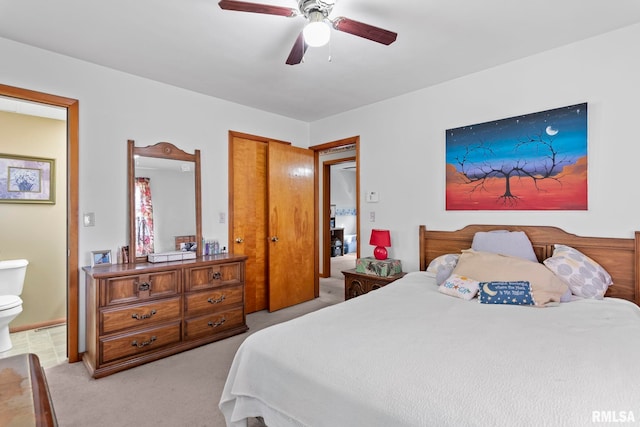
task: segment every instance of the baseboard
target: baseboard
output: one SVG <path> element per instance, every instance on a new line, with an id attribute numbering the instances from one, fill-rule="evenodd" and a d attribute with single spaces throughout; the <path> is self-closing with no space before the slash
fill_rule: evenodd
<path id="1" fill-rule="evenodd" d="M 21 331 L 51 327 L 60 325 L 66 323 L 66 317 L 61 319 L 51 320 L 48 321 L 14 327 L 9 328 L 10 333 L 21 332 Z"/>

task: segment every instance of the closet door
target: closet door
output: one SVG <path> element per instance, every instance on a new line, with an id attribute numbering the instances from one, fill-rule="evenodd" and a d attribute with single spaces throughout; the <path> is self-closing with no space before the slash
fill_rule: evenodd
<path id="1" fill-rule="evenodd" d="M 249 257 L 246 263 L 245 274 L 245 307 L 246 313 L 250 313 L 263 310 L 268 308 L 267 275 L 267 212 L 266 205 L 267 183 L 266 179 L 267 155 L 267 141 L 254 140 L 253 137 L 231 132 L 230 136 L 229 155 L 230 159 L 229 190 L 229 249 L 231 253 L 245 255 Z"/>
<path id="2" fill-rule="evenodd" d="M 268 219 L 269 311 L 273 311 L 313 299 L 315 295 L 314 277 L 315 265 L 315 233 L 314 156 L 311 150 L 270 142 L 268 146 L 267 186 L 268 190 Z"/>
<path id="3" fill-rule="evenodd" d="M 287 143 L 230 131 L 229 140 L 229 248 L 230 253 L 248 255 L 245 271 L 245 305 L 246 313 L 267 309 L 272 311 L 312 299 L 316 296 L 318 291 L 314 273 L 316 269 L 315 212 L 314 158 L 311 150 L 294 147 Z"/>

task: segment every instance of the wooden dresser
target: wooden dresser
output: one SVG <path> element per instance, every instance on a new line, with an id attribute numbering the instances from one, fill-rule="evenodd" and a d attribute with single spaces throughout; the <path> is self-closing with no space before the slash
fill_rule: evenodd
<path id="1" fill-rule="evenodd" d="M 247 331 L 244 303 L 244 280 L 246 256 L 222 255 L 203 256 L 197 259 L 160 263 L 121 264 L 93 267 L 83 267 L 86 277 L 86 350 L 82 359 L 95 379 L 205 344 Z"/>

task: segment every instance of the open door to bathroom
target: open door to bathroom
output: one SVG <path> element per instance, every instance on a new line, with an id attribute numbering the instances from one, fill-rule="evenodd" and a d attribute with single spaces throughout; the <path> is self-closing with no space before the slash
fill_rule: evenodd
<path id="1" fill-rule="evenodd" d="M 12 99 L 62 108 L 66 110 L 66 146 L 64 150 L 66 157 L 66 168 L 59 170 L 57 186 L 66 187 L 66 197 L 55 202 L 66 207 L 66 217 L 61 226 L 66 232 L 66 243 L 61 250 L 61 258 L 66 260 L 66 265 L 62 269 L 66 278 L 66 291 L 62 298 L 66 300 L 67 344 L 67 355 L 70 363 L 80 361 L 78 336 L 79 320 L 78 316 L 79 310 L 78 220 L 79 168 L 78 160 L 79 152 L 79 104 L 78 100 L 40 92 L 0 84 L 0 96 Z M 41 322 L 33 327 L 48 326 L 47 322 Z M 57 323 L 60 319 L 54 319 L 51 323 Z"/>

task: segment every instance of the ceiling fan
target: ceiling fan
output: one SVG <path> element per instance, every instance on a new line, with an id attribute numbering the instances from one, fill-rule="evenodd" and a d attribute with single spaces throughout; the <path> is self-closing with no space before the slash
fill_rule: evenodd
<path id="1" fill-rule="evenodd" d="M 328 42 L 330 35 L 331 27 L 337 30 L 371 40 L 388 46 L 397 39 L 397 33 L 344 17 L 328 18 L 337 0 L 298 0 L 298 9 L 233 0 L 220 0 L 219 7 L 226 10 L 267 14 L 289 17 L 303 16 L 309 21 L 296 40 L 287 59 L 286 64 L 293 65 L 301 63 L 308 47 L 322 46 Z"/>

